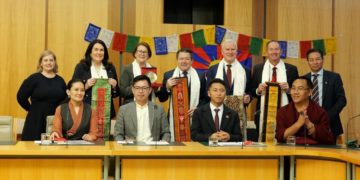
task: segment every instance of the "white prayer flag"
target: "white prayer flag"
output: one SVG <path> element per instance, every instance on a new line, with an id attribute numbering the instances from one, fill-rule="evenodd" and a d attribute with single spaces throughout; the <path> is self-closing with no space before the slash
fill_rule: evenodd
<path id="1" fill-rule="evenodd" d="M 109 30 L 105 29 L 101 29 L 101 31 L 98 39 L 102 40 L 102 42 L 103 40 L 107 48 L 110 48 L 111 43 L 113 39 L 114 33 L 114 31 Z"/>
<path id="2" fill-rule="evenodd" d="M 299 58 L 299 41 L 288 41 L 287 44 L 287 57 L 290 58 Z"/>
<path id="3" fill-rule="evenodd" d="M 168 52 L 177 52 L 178 48 L 178 36 L 177 34 L 173 34 L 173 35 L 166 36 L 166 38 L 167 48 Z"/>

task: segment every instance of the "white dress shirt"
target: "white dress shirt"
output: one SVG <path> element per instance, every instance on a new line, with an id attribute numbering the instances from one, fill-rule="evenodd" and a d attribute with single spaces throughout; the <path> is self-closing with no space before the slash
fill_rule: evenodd
<path id="1" fill-rule="evenodd" d="M 212 116 L 215 124 L 215 116 L 216 114 L 215 109 L 220 109 L 218 113 L 219 119 L 219 128 L 221 127 L 221 123 L 223 112 L 223 104 L 219 107 L 217 107 L 210 102 L 210 107 L 212 115 Z"/>
<path id="2" fill-rule="evenodd" d="M 151 131 L 150 129 L 149 112 L 148 105 L 146 104 L 143 106 L 140 105 L 135 102 L 136 106 L 137 122 L 137 134 L 136 141 L 144 142 L 151 141 L 152 141 Z"/>

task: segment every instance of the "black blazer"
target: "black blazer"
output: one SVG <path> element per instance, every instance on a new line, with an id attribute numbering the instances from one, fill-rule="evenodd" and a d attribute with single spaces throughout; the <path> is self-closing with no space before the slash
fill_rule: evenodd
<path id="1" fill-rule="evenodd" d="M 251 74 L 250 70 L 246 68 L 246 67 L 241 64 L 241 65 L 244 69 L 246 73 L 246 82 L 245 93 L 250 95 L 251 98 Z M 207 72 L 207 80 L 206 87 L 209 85 L 210 81 L 216 77 L 217 71 L 219 64 L 217 64 L 215 65 L 210 67 L 208 71 Z M 226 93 L 227 95 L 231 95 L 233 94 L 233 90 L 234 86 L 233 84 L 232 87 L 230 87 L 228 81 L 225 79 L 227 79 L 224 67 L 223 69 L 224 73 L 223 72 L 223 77 L 225 84 L 226 89 Z"/>
<path id="2" fill-rule="evenodd" d="M 209 137 L 216 132 L 215 124 L 212 115 L 209 102 L 206 104 L 201 106 L 196 109 L 193 114 L 192 118 L 191 133 L 191 137 L 193 141 L 207 142 Z M 230 134 L 230 141 L 235 142 L 242 141 L 242 137 L 240 129 L 240 121 L 237 113 L 233 110 L 224 105 L 224 110 L 221 119 L 220 129 Z"/>
<path id="3" fill-rule="evenodd" d="M 174 69 L 164 73 L 162 84 L 162 86 L 158 92 L 156 92 L 156 96 L 158 97 L 160 102 L 164 102 L 169 99 L 170 94 L 171 93 L 167 91 L 166 84 L 167 80 L 173 76 L 174 70 Z M 205 77 L 204 73 L 197 71 L 200 81 L 200 97 L 198 106 L 205 104 L 209 101 L 208 98 L 205 85 L 206 87 Z M 191 93 L 189 89 L 190 94 L 189 98 L 191 95 Z"/>
<path id="4" fill-rule="evenodd" d="M 72 79 L 80 79 L 84 81 L 85 84 L 87 80 L 91 78 L 91 74 L 90 67 L 88 66 L 84 63 L 81 62 L 76 65 Z M 117 76 L 115 68 L 112 64 L 109 63 L 105 68 L 107 72 L 108 78 L 112 78 L 116 80 L 118 82 Z M 93 88 L 88 88 L 85 93 L 84 102 L 91 105 L 92 89 Z M 116 87 L 112 89 L 112 98 L 118 97 L 119 95 L 120 90 L 118 84 Z M 111 98 L 111 118 L 115 117 L 115 111 L 113 103 L 113 101 Z"/>
<path id="5" fill-rule="evenodd" d="M 261 63 L 263 64 L 258 64 L 254 66 L 253 70 L 252 81 L 252 96 L 256 98 L 257 98 L 256 108 L 255 115 L 255 122 L 257 130 L 258 131 L 259 131 L 259 127 L 260 109 L 260 102 L 261 96 L 259 96 L 256 94 L 256 90 L 261 82 L 262 82 L 262 74 L 265 63 Z M 285 62 L 286 74 L 287 78 L 287 82 L 289 85 L 290 88 L 292 84 L 295 79 L 299 77 L 297 67 L 293 65 L 286 63 Z M 291 97 L 289 93 L 287 96 L 288 96 L 289 102 L 291 101 Z"/>
<path id="6" fill-rule="evenodd" d="M 347 101 L 345 96 L 345 92 L 343 87 L 343 83 L 341 78 L 339 74 L 337 73 L 324 70 L 323 75 L 323 79 L 322 106 L 327 112 L 329 116 L 330 122 L 330 127 L 334 136 L 338 136 L 342 134 L 343 133 L 343 129 L 339 115 L 342 110 L 346 105 Z M 311 80 L 311 73 L 304 75 Z"/>

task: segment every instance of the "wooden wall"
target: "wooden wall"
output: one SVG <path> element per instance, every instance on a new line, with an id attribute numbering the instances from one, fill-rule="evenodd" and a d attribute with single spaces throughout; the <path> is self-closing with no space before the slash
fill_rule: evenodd
<path id="1" fill-rule="evenodd" d="M 37 64 L 40 53 L 45 49 L 50 49 L 56 54 L 59 67 L 59 73 L 67 82 L 72 76 L 75 66 L 84 55 L 88 43 L 83 40 L 88 23 L 91 22 L 103 27 L 118 31 L 120 27 L 120 0 L 104 0 L 100 1 L 96 0 L 60 0 L 31 0 L 27 1 L 17 0 L 0 0 L 0 37 L 3 43 L 2 48 L 0 48 L 0 59 L 1 63 L 0 70 L 0 95 L 0 103 L 0 115 L 11 115 L 15 117 L 24 118 L 27 114 L 18 104 L 16 100 L 16 94 L 23 80 L 36 71 Z M 109 50 L 110 58 L 117 68 L 119 66 L 119 53 Z"/>
<path id="2" fill-rule="evenodd" d="M 201 25 L 163 24 L 163 0 L 75 0 L 31 0 L 27 1 L 15 0 L 0 0 L 0 37 L 3 43 L 0 53 L 0 95 L 0 115 L 11 115 L 16 117 L 25 118 L 26 112 L 16 103 L 16 93 L 23 80 L 36 70 L 36 65 L 40 52 L 45 49 L 51 49 L 56 53 L 59 65 L 59 73 L 67 81 L 71 78 L 75 65 L 83 57 L 87 44 L 83 39 L 88 22 L 92 22 L 98 25 L 115 31 L 150 37 L 161 35 L 179 34 L 196 30 L 205 27 Z M 273 39 L 298 40 L 330 37 L 334 35 L 337 40 L 337 53 L 332 57 L 326 55 L 325 68 L 340 73 L 344 82 L 348 103 L 341 115 L 344 126 L 348 118 L 360 113 L 360 97 L 356 94 L 360 89 L 359 75 L 355 72 L 360 65 L 357 59 L 360 55 L 358 50 L 360 46 L 360 25 L 356 22 L 360 17 L 360 2 L 356 0 L 320 0 L 316 1 L 308 0 L 277 0 L 267 1 L 225 0 L 224 13 L 224 27 L 242 33 L 262 37 Z M 164 72 L 174 68 L 176 64 L 175 53 L 170 53 L 169 55 L 159 56 L 154 56 L 150 59 L 150 63 L 158 68 L 160 82 Z M 120 54 L 109 49 L 111 59 L 120 74 L 120 67 L 132 62 L 133 58 L 129 53 Z M 298 59 L 287 59 L 286 61 L 297 66 L 301 75 L 309 71 L 306 61 Z M 262 62 L 262 57 L 255 57 L 254 64 Z M 122 20 L 120 15 L 121 3 L 123 7 L 123 15 Z M 266 6 L 266 15 L 262 10 Z M 167 103 L 163 103 L 164 107 L 167 108 Z"/>

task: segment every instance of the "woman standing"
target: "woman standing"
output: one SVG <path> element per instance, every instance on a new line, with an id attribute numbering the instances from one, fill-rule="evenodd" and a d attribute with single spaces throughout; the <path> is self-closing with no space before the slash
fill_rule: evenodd
<path id="1" fill-rule="evenodd" d="M 57 107 L 55 112 L 52 131 L 51 136 L 52 139 L 64 137 L 69 140 L 78 140 L 95 141 L 97 138 L 97 126 L 96 115 L 89 104 L 83 103 L 83 99 L 85 94 L 85 85 L 83 81 L 79 79 L 74 79 L 69 81 L 66 92 L 69 98 L 67 103 L 64 103 Z"/>
<path id="2" fill-rule="evenodd" d="M 92 93 L 92 86 L 96 83 L 96 79 L 108 79 L 108 83 L 112 86 L 112 98 L 119 96 L 119 90 L 117 76 L 115 68 L 109 61 L 109 57 L 107 49 L 105 43 L 101 40 L 96 39 L 89 44 L 85 53 L 85 57 L 78 63 L 75 69 L 72 79 L 80 79 L 84 81 L 85 85 L 85 95 L 84 102 L 91 105 Z M 111 118 L 115 117 L 115 112 L 113 102 L 111 98 Z"/>
<path id="3" fill-rule="evenodd" d="M 46 117 L 49 115 L 53 115 L 57 106 L 65 99 L 66 95 L 65 91 L 66 89 L 66 85 L 63 78 L 56 74 L 58 71 L 58 66 L 56 62 L 56 57 L 54 53 L 46 50 L 40 56 L 37 68 L 38 72 L 31 75 L 26 79 L 25 79 L 17 93 L 17 99 L 19 104 L 28 112 L 22 133 L 22 140 L 25 141 L 40 140 L 40 135 L 46 131 Z"/>
<path id="4" fill-rule="evenodd" d="M 120 96 L 125 99 L 123 104 L 125 104 L 131 102 L 134 98 L 131 88 L 132 88 L 132 82 L 135 76 L 141 75 L 141 67 L 153 67 L 147 62 L 151 57 L 152 53 L 149 45 L 145 42 L 139 42 L 132 53 L 134 60 L 132 63 L 125 66 L 124 70 L 121 75 L 120 82 Z"/>

